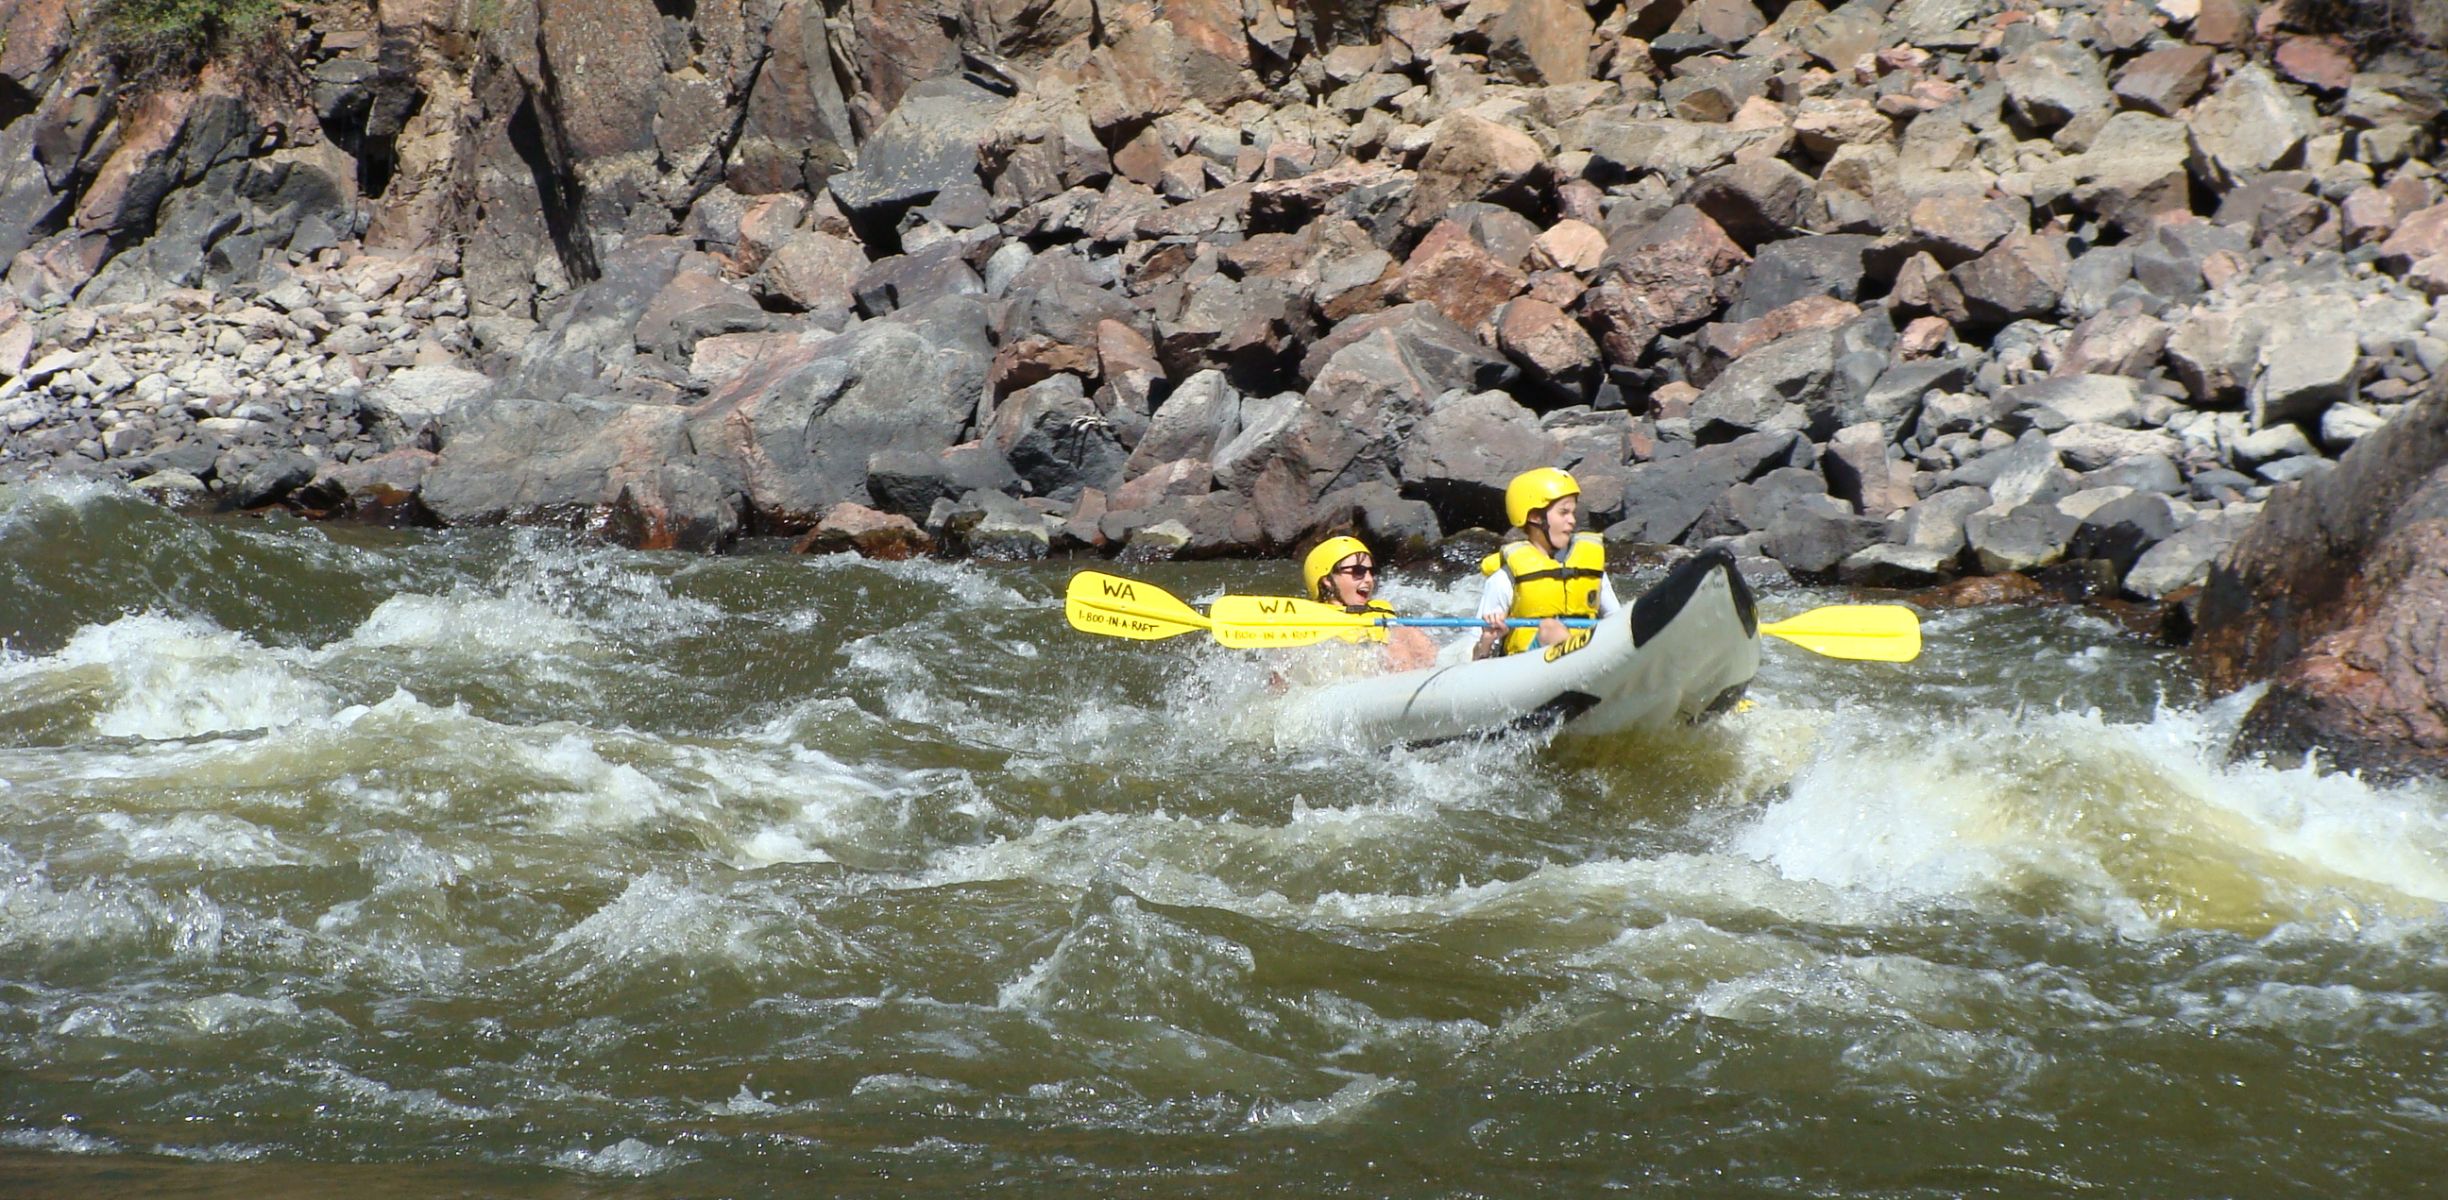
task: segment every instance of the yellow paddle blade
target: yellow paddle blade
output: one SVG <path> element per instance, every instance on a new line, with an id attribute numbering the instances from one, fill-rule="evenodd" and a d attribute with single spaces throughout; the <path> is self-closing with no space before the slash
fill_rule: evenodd
<path id="1" fill-rule="evenodd" d="M 1351 641 L 1384 641 L 1387 633 L 1374 616 L 1350 613 L 1331 605 L 1288 597 L 1227 596 L 1220 598 L 1209 608 L 1217 641 L 1230 648 L 1275 648 L 1308 645 L 1331 637 Z"/>
<path id="2" fill-rule="evenodd" d="M 1920 622 L 1909 607 L 1891 604 L 1825 606 L 1784 620 L 1760 625 L 1760 632 L 1785 640 L 1818 654 L 1838 659 L 1902 663 L 1916 659 L 1921 649 Z"/>
<path id="3" fill-rule="evenodd" d="M 1152 585 L 1094 571 L 1083 571 L 1073 577 L 1066 591 L 1065 612 L 1071 627 L 1090 633 L 1140 640 L 1158 640 L 1209 628 L 1209 619 L 1175 596 Z"/>

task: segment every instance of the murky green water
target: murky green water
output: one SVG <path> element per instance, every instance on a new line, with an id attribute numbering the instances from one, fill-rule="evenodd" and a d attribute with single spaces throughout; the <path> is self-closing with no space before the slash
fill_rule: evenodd
<path id="1" fill-rule="evenodd" d="M 2236 713 L 2198 703 L 2180 660 L 2073 610 L 1933 614 L 1924 658 L 1908 667 L 1838 663 L 1772 642 L 1753 711 L 1691 736 L 1600 748 L 1506 743 L 1394 752 L 1325 744 L 1247 716 L 1267 698 L 1264 662 L 1199 644 L 1096 641 L 1066 628 L 1057 601 L 1070 568 L 628 554 L 532 533 L 415 534 L 175 517 L 109 492 L 49 487 L 0 496 L 0 1195 L 249 1197 L 879 1195 L 2416 1195 L 2437 1183 L 2448 1137 L 2448 791 L 2217 762 Z M 1284 588 L 1289 567 L 1226 563 L 1135 572 L 1189 597 Z M 1410 576 L 1392 589 L 1406 609 L 1464 611 L 1468 583 Z M 1767 594 L 1772 619 L 1842 596 Z"/>

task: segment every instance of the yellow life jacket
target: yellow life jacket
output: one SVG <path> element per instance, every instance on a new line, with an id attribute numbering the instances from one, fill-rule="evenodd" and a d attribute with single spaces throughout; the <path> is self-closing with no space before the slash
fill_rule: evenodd
<path id="1" fill-rule="evenodd" d="M 1575 533 L 1561 563 L 1527 540 L 1507 543 L 1482 563 L 1483 575 L 1504 570 L 1512 580 L 1513 596 L 1508 616 L 1514 618 L 1597 617 L 1597 598 L 1604 577 L 1606 558 L 1602 539 L 1597 533 Z M 1536 628 L 1510 629 L 1503 643 L 1503 654 L 1518 653 L 1536 644 Z"/>

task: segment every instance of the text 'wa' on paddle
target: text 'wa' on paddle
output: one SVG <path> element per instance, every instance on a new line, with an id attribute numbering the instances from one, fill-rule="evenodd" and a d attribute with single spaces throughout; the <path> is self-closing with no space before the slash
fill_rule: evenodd
<path id="1" fill-rule="evenodd" d="M 1073 628 L 1090 633 L 1140 640 L 1157 640 L 1210 629 L 1210 619 L 1170 593 L 1146 583 L 1094 571 L 1083 571 L 1074 576 L 1065 590 L 1065 615 Z"/>
<path id="2" fill-rule="evenodd" d="M 1217 599 L 1209 610 L 1218 642 L 1232 648 L 1265 648 L 1301 646 L 1332 638 L 1350 641 L 1383 641 L 1387 637 L 1384 614 L 1350 612 L 1336 606 L 1297 598 L 1229 595 Z"/>

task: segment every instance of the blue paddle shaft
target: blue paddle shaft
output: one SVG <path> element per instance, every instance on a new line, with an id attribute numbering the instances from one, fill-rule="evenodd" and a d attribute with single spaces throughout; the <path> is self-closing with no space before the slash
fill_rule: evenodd
<path id="1" fill-rule="evenodd" d="M 1396 626 L 1436 628 L 1476 628 L 1484 626 L 1484 620 L 1462 617 L 1395 617 L 1380 619 L 1380 624 Z M 1595 619 L 1567 618 L 1561 621 L 1568 628 L 1591 628 L 1599 624 Z M 1506 621 L 1507 628 L 1536 628 L 1541 622 L 1534 619 L 1511 619 Z"/>

